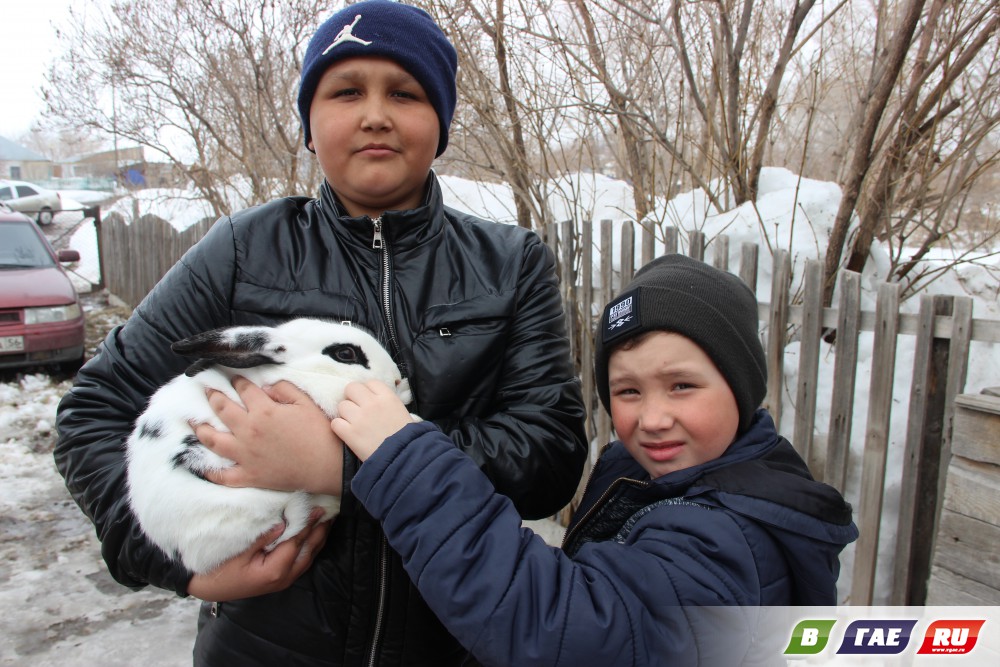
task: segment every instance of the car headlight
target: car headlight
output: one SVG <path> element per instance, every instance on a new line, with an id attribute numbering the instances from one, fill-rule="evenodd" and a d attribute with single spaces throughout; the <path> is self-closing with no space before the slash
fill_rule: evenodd
<path id="1" fill-rule="evenodd" d="M 81 316 L 81 310 L 78 303 L 74 303 L 69 305 L 59 306 L 30 308 L 26 308 L 24 312 L 24 318 L 25 324 L 30 325 L 68 321 L 76 319 Z"/>

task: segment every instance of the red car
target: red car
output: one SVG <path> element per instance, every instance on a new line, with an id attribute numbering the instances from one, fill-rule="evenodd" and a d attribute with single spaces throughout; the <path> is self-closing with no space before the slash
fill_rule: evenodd
<path id="1" fill-rule="evenodd" d="M 76 290 L 60 262 L 79 261 L 80 255 L 75 249 L 55 252 L 35 222 L 22 214 L 0 206 L 0 369 L 55 365 L 75 372 L 83 362 L 85 351 L 84 317 Z"/>

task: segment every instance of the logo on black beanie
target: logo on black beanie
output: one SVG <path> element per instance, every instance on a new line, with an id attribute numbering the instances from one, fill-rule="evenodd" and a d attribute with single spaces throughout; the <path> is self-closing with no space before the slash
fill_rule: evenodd
<path id="1" fill-rule="evenodd" d="M 607 307 L 607 321 L 604 333 L 605 342 L 618 337 L 638 327 L 640 323 L 638 316 L 638 292 L 635 291 L 622 295 Z"/>

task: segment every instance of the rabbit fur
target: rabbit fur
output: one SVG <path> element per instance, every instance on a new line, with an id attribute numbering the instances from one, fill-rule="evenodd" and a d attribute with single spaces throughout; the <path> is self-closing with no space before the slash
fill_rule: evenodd
<path id="1" fill-rule="evenodd" d="M 339 511 L 339 497 L 251 488 L 232 488 L 208 482 L 203 476 L 206 471 L 224 469 L 235 463 L 212 452 L 198 441 L 190 424 L 207 423 L 220 430 L 227 430 L 214 413 L 207 400 L 206 388 L 216 389 L 243 405 L 230 380 L 237 374 L 262 387 L 286 379 L 308 394 L 331 419 L 348 382 L 378 379 L 393 387 L 405 404 L 411 401 L 410 389 L 387 351 L 366 330 L 346 324 L 300 317 L 277 326 L 239 326 L 213 330 L 172 344 L 172 350 L 186 356 L 200 357 L 186 372 L 161 387 L 151 398 L 126 443 L 127 477 L 130 506 L 145 534 L 171 558 L 177 559 L 196 574 L 211 571 L 223 562 L 249 548 L 262 533 L 284 520 L 287 528 L 269 549 L 302 531 L 314 506 L 324 508 L 324 521 Z"/>

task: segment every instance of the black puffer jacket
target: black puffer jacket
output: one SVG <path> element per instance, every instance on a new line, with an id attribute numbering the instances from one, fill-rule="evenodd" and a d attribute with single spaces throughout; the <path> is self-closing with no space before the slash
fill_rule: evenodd
<path id="1" fill-rule="evenodd" d="M 158 284 L 123 326 L 110 334 L 59 406 L 55 460 L 72 496 L 95 524 L 109 570 L 120 583 L 135 588 L 150 584 L 185 594 L 191 574 L 144 540 L 126 504 L 123 442 L 150 395 L 191 361 L 172 354 L 168 344 L 197 332 L 237 324 L 274 323 L 301 315 L 357 321 L 387 340 L 414 393 L 414 412 L 438 424 L 486 473 L 527 519 L 549 516 L 569 501 L 579 480 L 586 454 L 581 393 L 571 364 L 551 252 L 535 234 L 514 226 L 490 223 L 444 207 L 436 178 L 431 175 L 424 207 L 381 217 L 382 249 L 373 248 L 377 227 L 370 218 L 345 218 L 326 183 L 319 199 L 285 198 L 223 218 Z M 375 523 L 348 493 L 323 551 L 305 575 L 285 592 L 222 605 L 216 616 L 203 611 L 195 654 L 197 664 L 368 665 L 445 665 L 461 653 L 418 596 Z M 348 461 L 345 478 L 354 471 Z"/>

